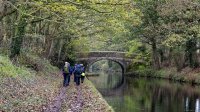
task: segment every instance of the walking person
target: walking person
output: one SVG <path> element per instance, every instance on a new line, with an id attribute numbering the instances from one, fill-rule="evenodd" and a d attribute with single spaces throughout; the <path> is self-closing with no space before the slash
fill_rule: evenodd
<path id="1" fill-rule="evenodd" d="M 76 80 L 76 85 L 79 86 L 80 85 L 80 81 L 82 72 L 81 65 L 79 64 L 78 63 L 75 67 L 74 76 L 75 74 Z"/>
<path id="2" fill-rule="evenodd" d="M 82 70 L 81 79 L 81 83 L 83 83 L 85 78 L 85 68 L 83 64 L 81 64 L 81 72 Z"/>
<path id="3" fill-rule="evenodd" d="M 69 85 L 71 75 L 74 73 L 74 67 L 73 66 L 69 66 L 69 74 L 68 83 Z"/>
<path id="4" fill-rule="evenodd" d="M 63 68 L 62 69 L 64 81 L 63 79 L 63 86 L 65 87 L 69 85 L 70 77 L 70 64 L 67 62 L 65 62 L 65 64 Z"/>
<path id="5" fill-rule="evenodd" d="M 75 71 L 77 64 L 75 64 L 73 73 L 74 75 L 74 81 L 76 84 L 76 78 Z"/>

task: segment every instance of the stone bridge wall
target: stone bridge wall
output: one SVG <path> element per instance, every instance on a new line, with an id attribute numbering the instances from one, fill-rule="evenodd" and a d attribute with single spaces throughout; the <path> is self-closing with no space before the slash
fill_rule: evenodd
<path id="1" fill-rule="evenodd" d="M 117 63 L 121 66 L 123 73 L 127 72 L 126 71 L 126 69 L 131 62 L 131 58 L 134 58 L 132 57 L 136 55 L 132 55 L 131 57 L 127 57 L 125 52 L 121 52 L 107 51 L 100 51 L 102 52 L 98 51 L 100 52 L 93 52 L 81 53 L 77 53 L 77 62 L 82 63 L 86 66 L 86 69 L 88 69 L 90 65 L 91 65 L 96 62 L 102 60 L 109 60 L 113 61 Z"/>

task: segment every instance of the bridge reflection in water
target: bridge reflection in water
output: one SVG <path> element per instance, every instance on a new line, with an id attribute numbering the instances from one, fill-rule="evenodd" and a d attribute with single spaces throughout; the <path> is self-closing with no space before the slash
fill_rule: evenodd
<path id="1" fill-rule="evenodd" d="M 124 82 L 122 73 L 113 73 L 101 72 L 101 73 L 89 76 L 87 76 L 88 79 L 92 81 L 92 82 L 96 87 L 98 89 L 104 91 L 102 90 L 107 90 L 114 89 L 118 88 L 123 85 Z"/>
<path id="2" fill-rule="evenodd" d="M 188 84 L 184 84 L 172 82 L 170 82 L 167 80 L 163 80 L 143 78 L 135 78 L 127 77 L 123 75 L 119 72 L 116 72 L 121 68 L 117 69 L 113 69 L 116 71 L 112 71 L 109 66 L 108 69 L 99 69 L 98 70 L 99 66 L 93 66 L 93 69 L 91 66 L 91 71 L 96 71 L 96 74 L 99 73 L 99 75 L 94 77 L 88 77 L 94 84 L 98 90 L 102 93 L 103 96 L 107 101 L 114 109 L 117 112 L 200 112 L 200 86 L 192 86 Z M 104 68 L 108 68 L 103 65 L 99 64 Z M 123 76 L 124 78 L 124 83 L 123 80 Z M 113 67 L 112 65 L 111 68 Z"/>
<path id="3" fill-rule="evenodd" d="M 96 62 L 92 65 L 89 67 L 88 72 L 88 76 L 87 76 L 89 80 L 91 80 L 96 87 L 97 88 L 100 90 L 106 90 L 118 88 L 123 84 L 124 80 L 121 67 L 116 63 L 112 61 L 108 60 L 103 60 Z"/>

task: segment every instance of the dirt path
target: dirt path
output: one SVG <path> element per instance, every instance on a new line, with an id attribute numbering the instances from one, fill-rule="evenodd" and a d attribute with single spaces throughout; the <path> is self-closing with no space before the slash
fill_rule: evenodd
<path id="1" fill-rule="evenodd" d="M 71 112 L 81 112 L 82 110 L 83 103 L 83 99 L 82 95 L 83 97 L 80 86 L 76 86 L 77 91 L 75 95 L 76 95 L 71 102 L 71 103 L 68 110 L 66 111 Z"/>
<path id="2" fill-rule="evenodd" d="M 45 112 L 60 112 L 62 107 L 62 104 L 64 100 L 69 102 L 69 106 L 67 112 L 81 112 L 82 110 L 83 102 L 82 91 L 80 86 L 76 86 L 74 82 L 74 84 L 71 83 L 70 85 L 66 87 L 62 87 L 60 91 L 58 96 L 56 97 L 55 98 L 52 102 L 52 103 L 48 105 L 47 110 L 46 108 Z M 71 91 L 73 87 L 74 89 L 75 87 L 75 91 L 72 93 L 70 93 L 70 89 Z"/>
<path id="3" fill-rule="evenodd" d="M 62 87 L 58 96 L 53 100 L 52 104 L 49 105 L 45 111 L 46 112 L 60 112 L 61 106 L 61 105 L 63 101 L 66 97 L 66 90 L 68 90 L 64 87 Z"/>
<path id="4" fill-rule="evenodd" d="M 86 78 L 86 81 L 79 86 L 75 86 L 77 85 L 73 82 L 70 82 L 69 86 L 61 88 L 61 89 L 57 97 L 48 105 L 46 110 L 44 111 L 47 112 L 113 112 L 112 108 L 111 108 L 98 92 Z"/>

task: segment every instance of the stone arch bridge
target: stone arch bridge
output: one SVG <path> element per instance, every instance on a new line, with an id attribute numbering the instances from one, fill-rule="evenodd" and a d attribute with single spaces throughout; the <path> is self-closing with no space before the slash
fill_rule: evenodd
<path id="1" fill-rule="evenodd" d="M 77 60 L 75 60 L 79 63 L 83 63 L 86 67 L 86 70 L 89 69 L 90 66 L 94 63 L 101 60 L 109 60 L 113 61 L 117 63 L 121 66 L 123 74 L 124 73 L 125 73 L 127 68 L 130 64 L 132 60 L 135 56 L 136 55 L 127 56 L 126 54 L 128 53 L 124 52 L 110 51 L 93 51 L 91 52 L 86 52 L 78 53 L 76 54 Z"/>

